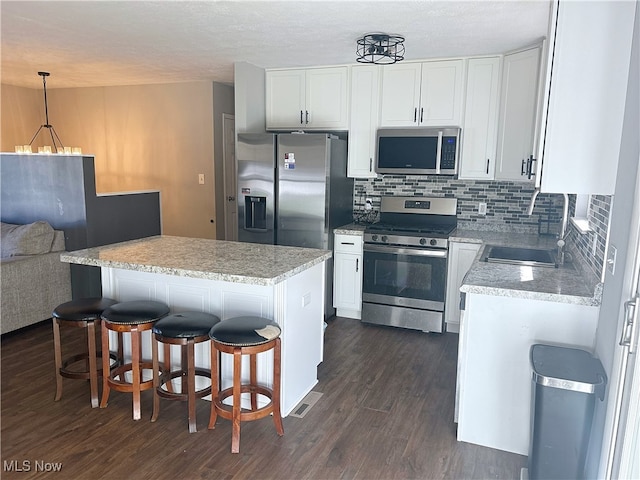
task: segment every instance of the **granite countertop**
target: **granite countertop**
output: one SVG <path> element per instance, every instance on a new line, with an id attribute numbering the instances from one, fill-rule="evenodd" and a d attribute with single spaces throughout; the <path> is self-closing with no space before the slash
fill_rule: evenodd
<path id="1" fill-rule="evenodd" d="M 364 235 L 364 231 L 367 225 L 363 224 L 351 223 L 338 228 L 334 228 L 334 234 L 355 235 L 362 236 Z"/>
<path id="2" fill-rule="evenodd" d="M 482 245 L 471 268 L 465 277 L 460 292 L 532 299 L 591 306 L 599 306 L 601 299 L 601 286 L 592 274 L 581 269 L 579 265 L 568 261 L 560 268 L 533 267 L 496 263 L 488 263 L 481 260 L 485 245 L 518 246 L 537 248 L 555 248 L 556 241 L 555 237 L 512 233 L 465 230 L 456 230 L 450 238 L 450 242 L 478 243 Z"/>
<path id="3" fill-rule="evenodd" d="M 332 257 L 332 252 L 327 250 L 192 238 L 162 235 L 70 252 L 63 252 L 60 257 L 62 262 L 93 266 L 117 268 L 145 272 L 257 285 L 274 285 Z"/>

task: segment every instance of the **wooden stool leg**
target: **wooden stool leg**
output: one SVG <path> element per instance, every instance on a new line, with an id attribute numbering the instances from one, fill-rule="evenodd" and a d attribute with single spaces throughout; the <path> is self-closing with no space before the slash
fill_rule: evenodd
<path id="1" fill-rule="evenodd" d="M 277 338 L 275 343 L 274 354 L 274 367 L 273 390 L 273 395 L 272 399 L 273 407 L 273 412 L 272 414 L 277 433 L 281 436 L 284 435 L 284 430 L 282 420 L 280 407 L 281 371 L 281 342 L 280 338 Z"/>
<path id="2" fill-rule="evenodd" d="M 103 386 L 102 397 L 100 405 L 100 408 L 106 408 L 108 401 L 110 390 L 108 380 L 110 377 L 110 358 L 109 354 L 110 350 L 109 345 L 109 330 L 103 323 L 101 330 L 101 341 L 102 357 L 103 373 L 102 371 L 103 379 Z M 121 338 L 120 333 L 118 338 Z M 119 344 L 119 351 L 120 349 L 120 342 Z M 118 358 L 122 360 L 122 357 Z"/>
<path id="3" fill-rule="evenodd" d="M 88 354 L 88 367 L 90 384 L 91 400 L 92 409 L 99 406 L 98 397 L 98 380 L 96 358 L 97 351 L 96 348 L 96 338 L 95 321 L 88 321 L 87 326 Z"/>
<path id="4" fill-rule="evenodd" d="M 210 349 L 211 381 L 211 396 L 210 417 L 208 429 L 214 429 L 217 418 L 217 414 L 215 406 L 218 399 L 220 389 L 218 363 L 218 352 L 213 343 L 214 342 L 210 342 Z"/>
<path id="5" fill-rule="evenodd" d="M 118 342 L 117 352 L 117 356 L 121 365 L 124 365 L 125 361 L 124 360 L 124 348 L 123 350 L 124 342 L 124 337 L 122 332 L 118 332 L 117 334 Z M 124 372 L 119 378 L 120 381 L 124 381 Z"/>
<path id="6" fill-rule="evenodd" d="M 60 369 L 62 368 L 62 358 L 61 349 L 60 330 L 58 321 L 56 318 L 52 318 L 53 327 L 54 347 L 54 356 L 56 372 L 56 393 L 54 401 L 60 401 L 62 394 L 62 377 L 60 373 Z"/>
<path id="7" fill-rule="evenodd" d="M 152 342 L 152 353 L 153 375 L 153 409 L 152 413 L 151 422 L 156 422 L 159 412 L 159 396 L 157 390 L 159 386 L 159 378 L 160 372 L 159 372 L 158 349 L 158 341 L 153 335 Z"/>
<path id="8" fill-rule="evenodd" d="M 250 383 L 251 387 L 250 394 L 251 405 L 251 409 L 255 411 L 258 408 L 257 403 L 257 394 L 253 387 L 257 385 L 257 354 L 250 354 Z"/>
<path id="9" fill-rule="evenodd" d="M 171 345 L 166 343 L 163 345 L 164 349 L 164 360 L 163 358 L 164 371 L 169 372 L 171 371 Z M 173 384 L 173 378 L 166 384 L 167 391 L 174 393 Z"/>
<path id="10" fill-rule="evenodd" d="M 187 354 L 187 374 L 186 378 L 188 393 L 188 398 L 187 402 L 188 406 L 189 432 L 193 433 L 197 431 L 196 422 L 195 374 L 195 355 L 194 340 L 192 338 L 188 340 L 186 348 Z M 184 351 L 186 349 L 182 347 Z"/>
<path id="11" fill-rule="evenodd" d="M 240 417 L 241 409 L 241 377 L 242 349 L 238 347 L 234 348 L 233 361 L 234 365 L 233 370 L 233 395 L 232 418 L 232 444 L 231 453 L 239 453 L 240 435 L 240 425 L 241 421 Z"/>
<path id="12" fill-rule="evenodd" d="M 141 411 L 140 407 L 141 393 L 140 387 L 141 381 L 141 374 L 142 374 L 140 366 L 141 350 L 141 333 L 138 329 L 137 324 L 131 328 L 132 363 L 132 383 L 133 405 L 133 419 L 138 421 L 141 417 Z"/>

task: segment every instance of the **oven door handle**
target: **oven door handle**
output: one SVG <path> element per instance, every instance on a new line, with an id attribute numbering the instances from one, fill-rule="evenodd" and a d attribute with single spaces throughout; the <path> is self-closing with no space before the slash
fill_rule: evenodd
<path id="1" fill-rule="evenodd" d="M 392 247 L 380 245 L 364 245 L 364 251 L 378 252 L 385 253 L 432 257 L 443 258 L 447 258 L 447 250 L 439 249 L 441 250 L 433 249 L 416 249 L 397 247 Z"/>

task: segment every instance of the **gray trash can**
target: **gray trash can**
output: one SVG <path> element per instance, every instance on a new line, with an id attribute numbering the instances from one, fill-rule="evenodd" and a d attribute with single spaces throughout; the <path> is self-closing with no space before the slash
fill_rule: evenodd
<path id="1" fill-rule="evenodd" d="M 530 354 L 533 377 L 531 420 L 531 438 L 528 461 L 528 477 L 533 480 L 564 479 L 578 479 L 583 478 L 596 397 L 603 401 L 606 383 L 606 374 L 599 360 L 586 351 L 578 349 L 539 344 L 531 346 Z"/>

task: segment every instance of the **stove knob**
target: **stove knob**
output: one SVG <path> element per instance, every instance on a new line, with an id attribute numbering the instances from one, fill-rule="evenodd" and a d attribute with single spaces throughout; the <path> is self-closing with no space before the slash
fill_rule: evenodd
<path id="1" fill-rule="evenodd" d="M 425 238 L 421 238 L 419 241 L 420 245 L 426 245 L 427 242 Z"/>
<path id="2" fill-rule="evenodd" d="M 371 237 L 372 241 L 374 241 L 374 242 L 378 240 L 378 236 L 377 234 L 373 234 Z"/>
<path id="3" fill-rule="evenodd" d="M 385 243 L 387 243 L 388 239 L 389 238 L 385 235 L 384 234 L 381 238 L 381 241 Z"/>
<path id="4" fill-rule="evenodd" d="M 436 239 L 431 239 L 430 241 L 430 245 L 433 246 L 435 246 L 437 243 Z"/>

